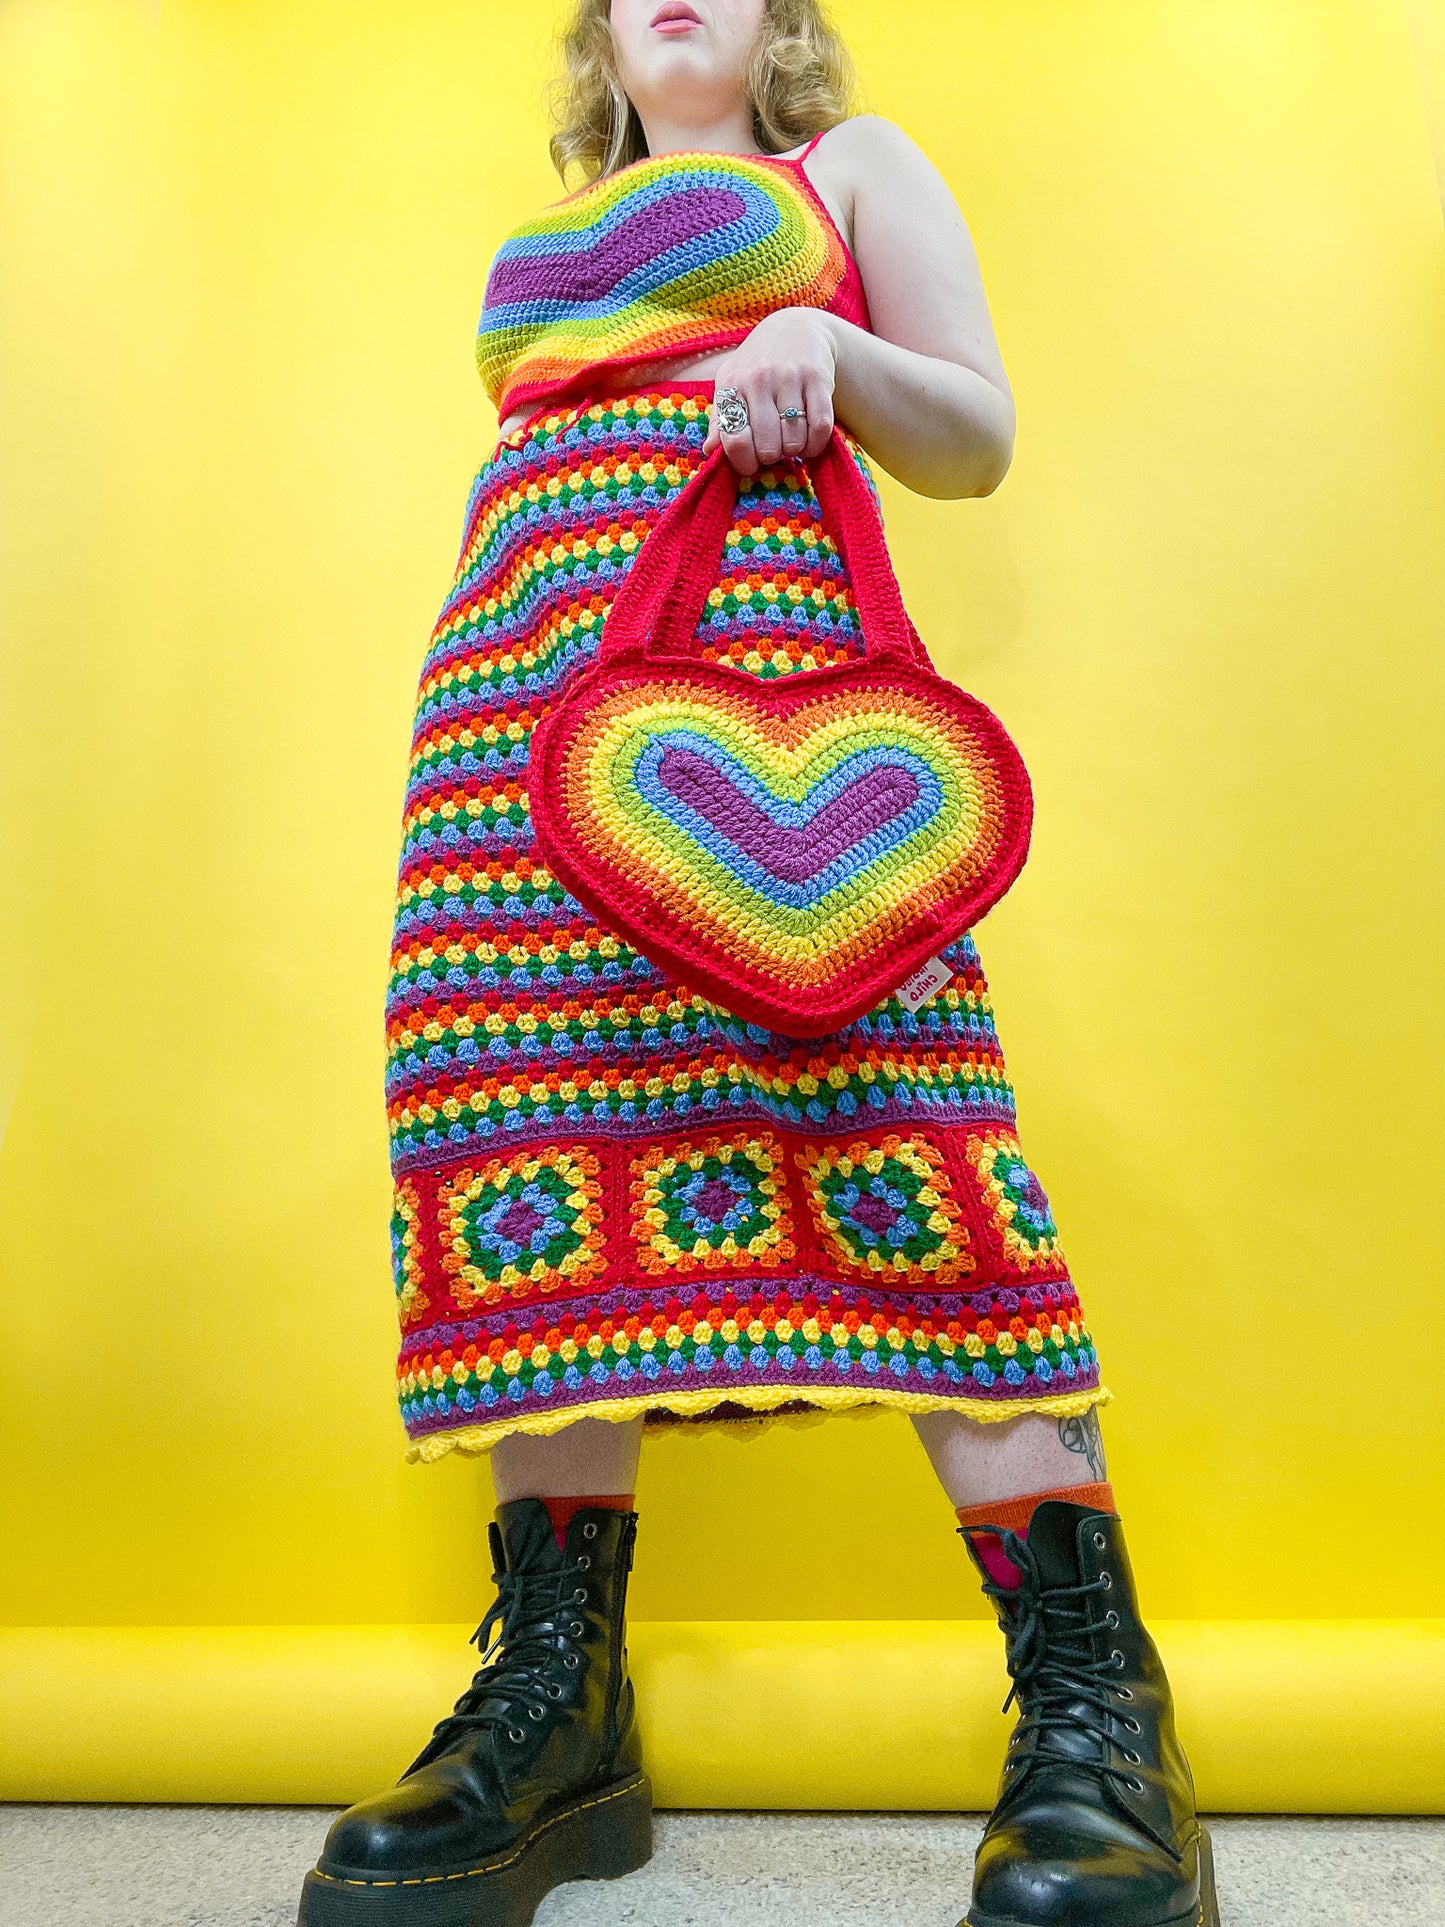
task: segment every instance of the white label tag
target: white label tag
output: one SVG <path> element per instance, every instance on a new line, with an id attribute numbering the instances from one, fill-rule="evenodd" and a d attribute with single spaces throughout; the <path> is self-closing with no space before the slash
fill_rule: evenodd
<path id="1" fill-rule="evenodd" d="M 904 982 L 896 993 L 904 1008 L 911 1012 L 916 1011 L 923 1002 L 943 988 L 951 979 L 954 973 L 939 957 L 934 956 Z"/>

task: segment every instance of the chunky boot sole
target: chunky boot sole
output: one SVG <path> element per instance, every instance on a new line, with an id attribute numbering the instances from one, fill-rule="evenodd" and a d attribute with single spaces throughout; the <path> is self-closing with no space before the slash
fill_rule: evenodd
<path id="1" fill-rule="evenodd" d="M 1213 1863 L 1212 1840 L 1207 1829 L 1200 1827 L 1200 1894 L 1196 1907 L 1183 1913 L 1152 1923 L 1150 1927 L 1220 1927 Z M 959 1927 L 1027 1927 L 1027 1924 L 977 1912 L 971 1909 Z"/>
<path id="2" fill-rule="evenodd" d="M 1201 1927 L 1220 1927 L 1213 1862 L 1212 1840 L 1206 1828 L 1200 1827 L 1200 1871 L 1201 1887 L 1198 1918 Z"/>
<path id="3" fill-rule="evenodd" d="M 421 1873 L 384 1879 L 378 1876 L 331 1874 L 319 1867 L 305 1876 L 297 1927 L 528 1927 L 541 1900 L 555 1887 L 573 1880 L 618 1878 L 642 1868 L 653 1854 L 651 1783 L 643 1777 L 595 1794 L 546 1819 L 510 1848 L 470 1868 L 432 1875 Z"/>

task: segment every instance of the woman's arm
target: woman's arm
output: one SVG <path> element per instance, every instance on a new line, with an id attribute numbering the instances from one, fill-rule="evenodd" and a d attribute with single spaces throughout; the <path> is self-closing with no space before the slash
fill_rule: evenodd
<path id="1" fill-rule="evenodd" d="M 885 469 L 919 493 L 942 497 L 986 495 L 998 486 L 1011 462 L 1016 412 L 984 293 L 979 263 L 964 217 L 939 170 L 899 127 L 876 116 L 862 116 L 830 132 L 815 154 L 837 143 L 826 164 L 851 196 L 853 248 L 868 298 L 874 334 L 831 316 L 820 316 L 834 336 L 836 359 L 835 411 Z"/>
<path id="2" fill-rule="evenodd" d="M 751 427 L 741 436 L 721 437 L 734 464 L 745 473 L 784 454 L 815 455 L 828 441 L 834 411 L 880 465 L 921 495 L 948 498 L 989 494 L 1011 464 L 1016 412 L 985 298 L 978 260 L 962 215 L 943 177 L 912 140 L 891 122 L 868 114 L 831 129 L 810 160 L 810 174 L 831 202 L 849 211 L 855 255 L 869 301 L 874 334 L 813 308 L 784 308 L 761 322 L 716 371 L 717 386 L 734 385 L 748 403 Z M 786 406 L 802 407 L 806 419 L 791 423 L 780 418 Z"/>

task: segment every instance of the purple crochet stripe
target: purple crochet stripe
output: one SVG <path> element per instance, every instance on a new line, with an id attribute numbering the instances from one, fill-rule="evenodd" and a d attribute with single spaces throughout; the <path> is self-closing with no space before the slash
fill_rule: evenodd
<path id="1" fill-rule="evenodd" d="M 559 631 L 551 642 L 538 649 L 538 636 L 559 626 L 561 618 L 576 600 L 580 588 L 615 591 L 624 572 L 610 566 L 590 573 L 586 583 L 579 581 L 580 571 L 567 581 L 535 587 L 504 617 L 488 618 L 451 632 L 423 667 L 423 681 L 433 681 L 459 663 L 475 664 L 479 673 L 477 685 L 462 696 L 449 691 L 461 715 L 485 706 L 485 698 L 491 695 L 488 661 L 520 648 L 524 636 L 541 659 L 529 673 L 540 689 L 550 687 L 566 672 L 570 672 L 580 650 L 590 659 L 600 640 L 600 626 L 563 638 Z M 422 703 L 413 740 L 418 744 L 437 722 L 435 699 Z"/>
<path id="2" fill-rule="evenodd" d="M 965 1110 L 969 1124 L 996 1123 L 1013 1127 L 1017 1111 L 1010 1092 L 982 1083 L 963 1087 L 960 1098 L 915 1090 L 910 1097 L 887 1097 L 864 1110 L 821 1121 L 794 1120 L 759 1097 L 723 1098 L 711 1106 L 699 1102 L 690 1109 L 663 1117 L 624 1118 L 604 1112 L 563 1120 L 550 1110 L 489 1132 L 470 1131 L 463 1137 L 425 1148 L 425 1155 L 412 1159 L 399 1155 L 397 1175 L 489 1151 L 496 1146 L 552 1141 L 563 1142 L 591 1136 L 647 1137 L 662 1129 L 681 1130 L 719 1123 L 775 1125 L 810 1136 L 833 1137 L 849 1121 L 854 1130 L 895 1123 L 920 1123 L 936 1105 L 948 1112 Z M 587 1054 L 587 1066 L 603 1069 L 632 1060 L 637 1046 L 626 1034 L 593 1047 Z M 422 1090 L 425 1076 L 396 1077 L 387 1093 L 393 1099 Z M 748 1067 L 757 1073 L 760 1060 L 751 1058 Z M 699 1044 L 708 1042 L 707 1034 L 699 1034 Z"/>
<path id="3" fill-rule="evenodd" d="M 763 863 L 770 875 L 793 884 L 807 883 L 875 832 L 885 828 L 916 803 L 920 788 L 912 772 L 885 764 L 867 770 L 817 812 L 806 825 L 794 829 L 772 817 L 739 789 L 730 771 L 717 760 L 685 747 L 667 747 L 658 764 L 657 780 L 667 793 L 736 845 L 744 855 Z"/>
<path id="4" fill-rule="evenodd" d="M 796 1301 L 810 1292 L 826 1305 L 839 1300 L 848 1310 L 885 1300 L 901 1314 L 952 1320 L 969 1311 L 984 1317 L 997 1305 L 1011 1317 L 1023 1311 L 1039 1312 L 1065 1288 L 1057 1284 L 1020 1287 L 991 1284 L 972 1292 L 950 1291 L 932 1295 L 910 1287 L 899 1293 L 883 1279 L 868 1285 L 838 1282 L 807 1275 L 788 1279 L 732 1280 L 722 1288 L 705 1276 L 660 1280 L 651 1288 L 615 1287 L 607 1293 L 608 1314 L 616 1321 L 659 1309 L 674 1297 L 687 1305 L 697 1296 L 716 1297 L 726 1288 L 743 1303 L 757 1296 L 767 1302 L 782 1292 Z M 488 1307 L 486 1317 L 442 1320 L 406 1333 L 406 1351 L 417 1352 L 432 1346 L 464 1346 L 509 1323 L 528 1331 L 541 1319 L 550 1325 L 597 1316 L 596 1294 L 561 1294 L 541 1300 Z"/>
<path id="5" fill-rule="evenodd" d="M 752 1098 L 738 1105 L 723 1104 L 663 1118 L 647 1117 L 631 1119 L 591 1115 L 578 1122 L 543 1113 L 512 1128 L 500 1127 L 490 1134 L 472 1133 L 463 1142 L 450 1141 L 412 1156 L 398 1153 L 393 1164 L 397 1178 L 469 1158 L 493 1155 L 501 1149 L 548 1143 L 566 1144 L 595 1137 L 650 1142 L 660 1133 L 751 1125 L 770 1126 L 796 1135 L 825 1140 L 889 1124 L 926 1125 L 933 1117 L 933 1106 L 914 1093 L 911 1101 L 892 1098 L 851 1117 L 830 1117 L 818 1123 L 781 1116 Z M 1013 1129 L 1017 1118 L 1014 1104 L 989 1097 L 939 1104 L 938 1125 L 967 1122 L 970 1127 L 991 1124 Z"/>
<path id="6" fill-rule="evenodd" d="M 881 1404 L 899 1391 L 957 1399 L 960 1405 L 1035 1402 L 1042 1396 L 1094 1391 L 1100 1383 L 1098 1365 L 1076 1366 L 1072 1375 L 1059 1371 L 1046 1387 L 1032 1378 L 1017 1386 L 998 1379 L 990 1386 L 981 1385 L 962 1364 L 957 1378 L 936 1367 L 926 1374 L 915 1366 L 898 1370 L 892 1361 L 866 1366 L 858 1359 L 842 1370 L 835 1359 L 813 1367 L 783 1351 L 765 1369 L 749 1363 L 733 1369 L 719 1361 L 703 1371 L 693 1365 L 646 1374 L 636 1367 L 626 1379 L 611 1371 L 603 1384 L 588 1380 L 574 1388 L 552 1380 L 553 1390 L 541 1396 L 528 1389 L 519 1397 L 504 1395 L 490 1405 L 478 1400 L 469 1413 L 457 1405 L 447 1412 L 411 1420 L 406 1428 L 413 1441 L 438 1433 L 549 1410 L 600 1407 L 620 1398 L 655 1395 L 659 1404 L 669 1396 L 698 1390 L 717 1394 L 791 1384 L 803 1400 L 811 1390 L 875 1388 Z"/>
<path id="7" fill-rule="evenodd" d="M 755 1073 L 760 1072 L 770 1052 L 743 1033 L 741 1027 L 716 1015 L 698 1016 L 691 1033 L 699 1047 L 725 1040 L 739 1062 Z M 620 1030 L 615 1036 L 598 1041 L 570 1054 L 569 1060 L 580 1073 L 584 1066 L 604 1070 L 634 1057 L 637 1045 L 629 1033 Z M 950 1024 L 938 1013 L 914 1017 L 904 1028 L 905 1042 L 915 1038 L 939 1042 L 968 1028 L 966 1018 L 962 1025 Z M 426 1070 L 398 1071 L 388 1081 L 388 1096 L 422 1091 L 427 1083 Z M 1011 1123 L 1015 1106 L 1006 1086 L 982 1081 L 952 1087 L 972 1091 L 995 1092 Z M 436 989 L 420 985 L 400 1008 L 420 1008 Z M 487 970 L 477 974 L 476 987 L 480 990 L 492 987 L 505 973 Z M 947 1095 L 918 1088 L 914 1100 L 925 1106 L 936 1095 L 947 1104 Z M 640 971 L 627 973 L 635 984 L 660 984 L 663 980 Z M 976 1032 L 979 1044 L 992 1042 L 992 1028 L 979 1027 Z M 595 985 L 584 987 L 586 994 L 596 994 L 613 986 Z M 867 1115 L 878 1108 L 870 1103 Z"/>
<path id="8" fill-rule="evenodd" d="M 619 443 L 630 460 L 669 463 L 700 457 L 706 431 L 705 419 L 657 415 L 630 425 L 606 421 L 576 424 L 548 441 L 543 423 L 537 422 L 522 445 L 499 447 L 486 486 L 475 485 L 464 520 L 461 560 L 466 565 L 443 605 L 443 615 L 467 589 L 497 580 L 513 557 L 527 547 L 539 531 L 558 533 L 590 525 L 596 520 L 598 489 L 589 472 L 610 444 Z M 560 482 L 571 481 L 571 488 L 548 501 L 546 507 L 529 505 L 496 529 L 489 546 L 472 554 L 485 503 L 506 494 L 513 478 L 524 487 L 531 478 L 533 446 L 545 443 L 557 464 Z M 639 484 L 629 498 L 642 510 L 661 508 L 672 492 L 669 484 Z M 728 550 L 735 562 L 740 551 Z"/>
<path id="9" fill-rule="evenodd" d="M 901 1013 L 891 1030 L 905 1047 L 915 1041 L 942 1044 L 952 1037 L 998 1058 L 997 1034 L 988 1014 L 923 1007 L 918 1013 Z M 788 1040 L 761 1041 L 740 1023 L 715 1009 L 698 1013 L 697 1038 L 725 1041 L 740 1062 L 757 1071 L 768 1057 L 788 1048 Z M 617 960 L 614 969 L 571 978 L 572 994 L 600 998 L 624 984 L 637 991 L 652 991 L 667 981 L 636 953 Z M 506 988 L 535 989 L 539 995 L 561 980 L 523 969 L 514 984 L 514 971 L 507 966 L 485 966 L 461 974 L 462 986 L 480 993 Z M 450 967 L 421 975 L 416 983 L 398 990 L 392 1007 L 397 1014 L 419 1013 L 449 983 Z M 627 1031 L 570 1052 L 568 1061 L 579 1069 L 584 1061 L 608 1067 L 616 1050 L 631 1058 L 637 1046 Z M 455 917 L 444 906 L 424 905 L 407 918 L 408 929 L 459 928 Z M 425 1087 L 429 1072 L 420 1067 L 409 1070 L 399 1066 L 388 1079 L 388 1095 Z M 859 1019 L 851 1030 L 861 1040 L 886 1034 L 881 1019 L 871 1016 Z M 997 1090 L 1006 1090 L 1002 1064 L 998 1064 Z M 928 1086 L 917 1086 L 918 1101 L 927 1103 Z M 985 1079 L 964 1088 L 990 1088 Z"/>
<path id="10" fill-rule="evenodd" d="M 663 220 L 655 204 L 634 208 L 598 239 L 593 229 L 565 237 L 533 235 L 509 244 L 500 252 L 487 283 L 486 302 L 489 311 L 521 303 L 556 300 L 560 281 L 565 284 L 568 305 L 602 303 L 608 314 L 621 305 L 618 286 L 640 270 L 652 267 L 659 281 L 665 277 L 667 256 L 735 223 L 748 212 L 748 202 L 735 190 L 700 186 L 670 194 Z"/>

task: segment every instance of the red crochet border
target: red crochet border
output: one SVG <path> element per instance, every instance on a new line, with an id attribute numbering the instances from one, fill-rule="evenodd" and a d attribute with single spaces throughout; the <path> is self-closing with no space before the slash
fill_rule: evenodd
<path id="1" fill-rule="evenodd" d="M 662 899 L 614 864 L 600 871 L 584 827 L 572 819 L 567 768 L 572 741 L 593 706 L 607 695 L 654 680 L 656 665 L 596 666 L 579 680 L 572 698 L 539 725 L 533 740 L 530 799 L 535 831 L 549 869 L 577 900 L 661 968 L 743 1020 L 795 1037 L 820 1036 L 842 1028 L 875 1007 L 943 947 L 975 924 L 1009 888 L 1026 861 L 1032 825 L 1032 796 L 1022 759 L 993 712 L 931 671 L 905 664 L 890 665 L 887 684 L 866 663 L 837 665 L 769 682 L 724 664 L 678 662 L 668 667 L 670 689 L 745 695 L 761 715 L 779 717 L 852 689 L 913 691 L 952 711 L 983 744 L 995 771 L 1004 805 L 1005 828 L 976 885 L 930 906 L 904 935 L 893 938 L 868 961 L 849 963 L 826 985 L 769 985 L 744 972 L 731 952 L 699 931 Z"/>
<path id="2" fill-rule="evenodd" d="M 698 660 L 693 653 L 698 613 L 715 571 L 736 501 L 737 481 L 720 447 L 705 461 L 657 520 L 608 613 L 598 657 L 533 732 L 529 798 L 537 843 L 552 873 L 575 898 L 651 960 L 743 1020 L 799 1038 L 828 1034 L 857 1019 L 898 988 L 940 948 L 963 934 L 1008 890 L 1026 860 L 1032 827 L 1032 792 L 1023 759 L 1001 723 L 985 705 L 936 674 L 904 608 L 875 503 L 838 430 L 810 468 L 825 528 L 840 548 L 869 648 L 866 659 L 768 681 L 729 665 Z M 586 827 L 585 798 L 573 795 L 569 775 L 574 738 L 598 702 L 630 687 L 644 687 L 661 676 L 673 690 L 741 697 L 759 716 L 779 719 L 848 689 L 912 694 L 949 713 L 979 743 L 995 774 L 1003 821 L 991 855 L 973 885 L 929 906 L 904 933 L 876 949 L 871 959 L 845 964 L 825 985 L 783 983 L 754 973 L 647 886 L 614 864 L 600 867 Z"/>

